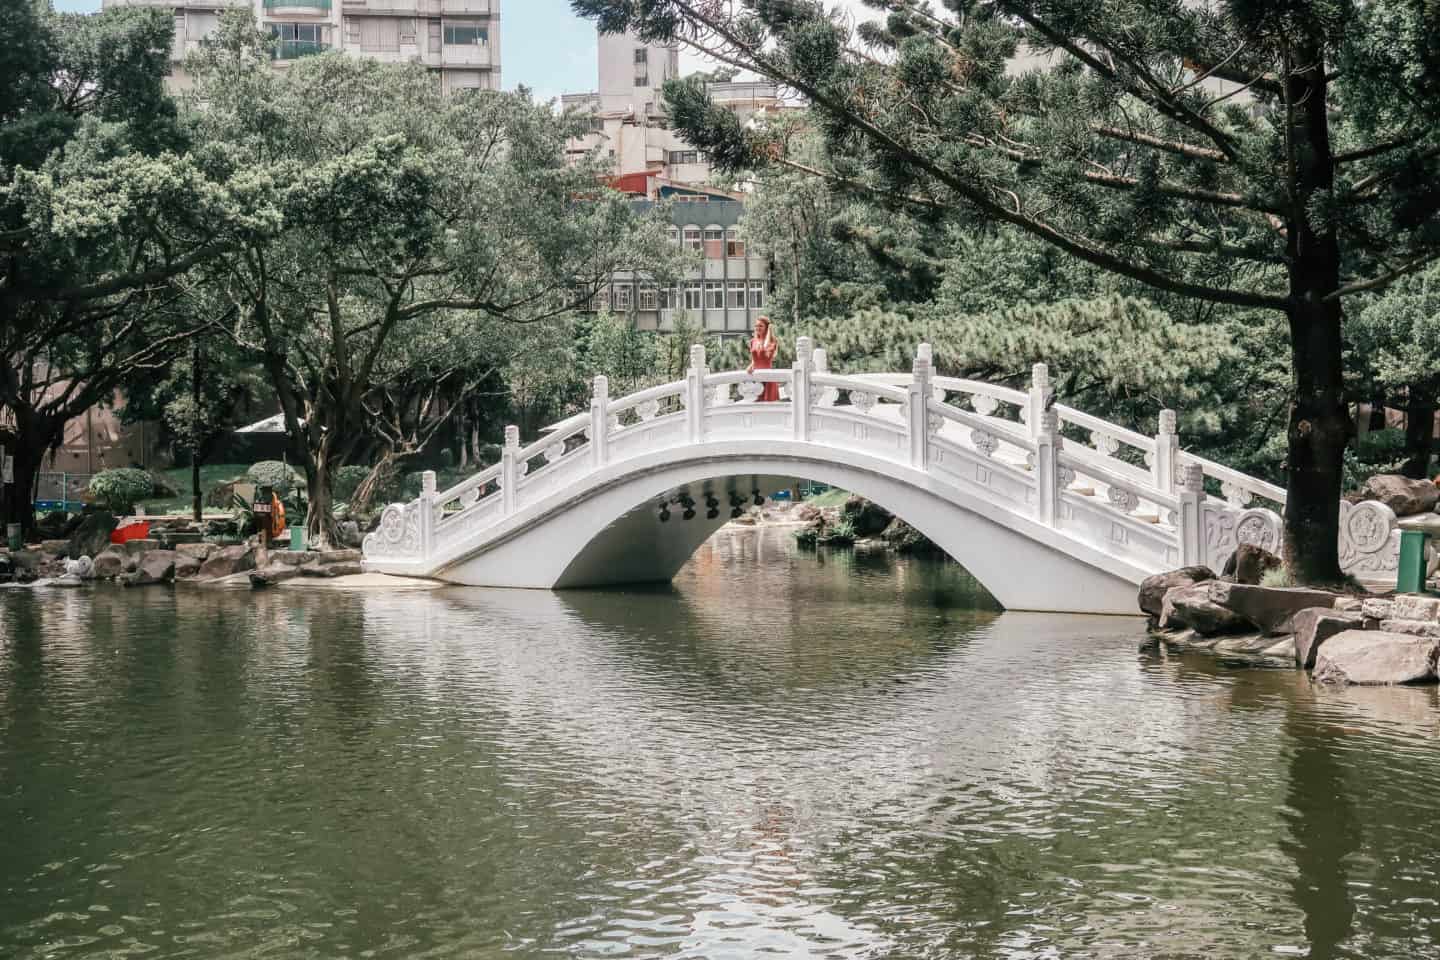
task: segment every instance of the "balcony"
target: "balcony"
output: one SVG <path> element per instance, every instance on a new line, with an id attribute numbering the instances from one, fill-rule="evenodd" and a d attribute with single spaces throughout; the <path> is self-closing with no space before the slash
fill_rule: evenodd
<path id="1" fill-rule="evenodd" d="M 289 40 L 282 40 L 277 43 L 272 59 L 283 61 L 294 60 L 306 56 L 322 53 L 331 49 L 329 44 L 313 41 Z"/>
<path id="2" fill-rule="evenodd" d="M 331 9 L 331 0 L 264 0 L 264 7 L 267 15 L 283 15 L 324 16 L 328 15 Z"/>

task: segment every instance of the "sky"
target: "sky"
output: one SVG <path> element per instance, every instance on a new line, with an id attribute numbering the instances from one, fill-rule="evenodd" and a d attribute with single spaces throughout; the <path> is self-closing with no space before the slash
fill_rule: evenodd
<path id="1" fill-rule="evenodd" d="M 577 16 L 571 10 L 569 0 L 504 0 L 500 3 L 502 30 L 502 82 L 505 89 L 512 90 L 523 83 L 541 101 L 565 93 L 593 91 L 597 85 L 596 33 L 592 23 Z M 94 12 L 100 9 L 100 0 L 53 0 L 56 10 Z M 682 74 L 706 67 L 698 58 L 682 52 Z M 838 5 L 857 10 L 860 6 L 858 0 L 838 0 Z"/>

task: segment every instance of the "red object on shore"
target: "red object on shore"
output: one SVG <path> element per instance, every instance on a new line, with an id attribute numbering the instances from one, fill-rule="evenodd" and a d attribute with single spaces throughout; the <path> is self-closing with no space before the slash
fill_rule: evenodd
<path id="1" fill-rule="evenodd" d="M 117 527 L 110 535 L 111 544 L 122 544 L 130 540 L 144 539 L 148 537 L 150 525 L 148 521 L 137 521 L 121 527 Z"/>

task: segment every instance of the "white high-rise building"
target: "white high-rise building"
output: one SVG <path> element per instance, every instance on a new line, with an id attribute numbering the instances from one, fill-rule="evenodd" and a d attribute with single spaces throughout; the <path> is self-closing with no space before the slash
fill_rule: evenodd
<path id="1" fill-rule="evenodd" d="M 332 49 L 389 62 L 418 62 L 432 69 L 445 93 L 465 89 L 501 89 L 500 0 L 164 0 L 101 0 L 104 7 L 128 5 L 173 8 L 175 20 L 171 88 L 182 89 L 189 83 L 180 64 L 216 27 L 221 10 L 234 7 L 253 7 L 257 21 L 278 39 L 274 65 L 281 68 L 300 57 Z"/>
<path id="2" fill-rule="evenodd" d="M 667 80 L 680 77 L 679 46 L 646 43 L 631 34 L 598 34 L 598 90 L 562 96 L 562 109 L 580 111 L 591 117 L 591 134 L 571 142 L 566 149 L 578 157 L 598 147 L 612 159 L 616 176 L 645 174 L 680 183 L 704 183 L 710 178 L 711 166 L 699 152 L 671 131 L 663 111 L 663 86 Z M 708 89 L 713 99 L 746 120 L 757 113 L 785 110 L 774 83 L 756 81 L 711 82 Z"/>

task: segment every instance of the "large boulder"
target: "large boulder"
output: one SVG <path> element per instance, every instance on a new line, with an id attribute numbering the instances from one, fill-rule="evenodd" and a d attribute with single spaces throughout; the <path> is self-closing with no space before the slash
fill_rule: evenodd
<path id="1" fill-rule="evenodd" d="M 1201 636 L 1210 637 L 1247 630 L 1250 626 L 1245 619 L 1223 606 L 1211 600 L 1208 581 L 1175 587 L 1165 593 L 1159 618 L 1159 626 L 1167 628 L 1189 627 Z"/>
<path id="2" fill-rule="evenodd" d="M 1394 474 L 1380 474 L 1368 479 L 1362 490 L 1366 498 L 1381 501 L 1398 516 L 1432 512 L 1440 498 L 1440 489 L 1431 480 L 1415 480 Z"/>
<path id="3" fill-rule="evenodd" d="M 258 589 L 274 585 L 299 576 L 301 571 L 295 566 L 272 565 L 260 570 L 254 570 L 250 572 L 249 579 L 253 587 Z"/>
<path id="4" fill-rule="evenodd" d="M 358 549 L 362 546 L 363 537 L 358 523 L 354 520 L 345 520 L 339 524 L 338 529 L 340 543 L 345 547 Z"/>
<path id="5" fill-rule="evenodd" d="M 1328 591 L 1305 588 L 1283 588 L 1234 583 L 1216 580 L 1207 584 L 1210 601 L 1242 618 L 1263 633 L 1275 633 L 1299 611 L 1309 607 L 1333 607 L 1334 594 Z"/>
<path id="6" fill-rule="evenodd" d="M 1421 637 L 1391 632 L 1349 630 L 1332 637 L 1321 646 L 1316 658 L 1314 676 L 1320 681 L 1357 684 L 1382 685 L 1433 682 L 1436 678 L 1436 664 L 1440 654 L 1440 638 Z"/>
<path id="7" fill-rule="evenodd" d="M 174 581 L 176 555 L 173 551 L 153 550 L 145 553 L 140 559 L 136 571 L 128 576 L 124 582 L 126 586 L 138 586 L 169 583 Z"/>
<path id="8" fill-rule="evenodd" d="M 1140 585 L 1138 601 L 1141 611 L 1156 619 L 1160 617 L 1166 593 L 1170 590 L 1182 586 L 1188 586 L 1214 579 L 1215 573 L 1205 565 L 1195 565 L 1154 575 L 1143 580 Z"/>
<path id="9" fill-rule="evenodd" d="M 1399 594 L 1394 597 L 1391 616 L 1395 619 L 1421 621 L 1440 621 L 1440 598 L 1418 594 Z"/>
<path id="10" fill-rule="evenodd" d="M 200 571 L 200 577 L 209 579 L 224 577 L 254 569 L 255 565 L 254 549 L 246 545 L 236 545 L 222 548 L 212 553 L 204 562 Z"/>
<path id="11" fill-rule="evenodd" d="M 339 549 L 324 552 L 319 555 L 318 562 L 322 564 L 340 564 L 359 563 L 362 558 L 362 551 L 355 549 Z"/>
<path id="12" fill-rule="evenodd" d="M 98 511 L 84 515 L 79 526 L 70 537 L 66 555 L 73 557 L 84 556 L 96 557 L 110 547 L 110 536 L 115 528 L 116 522 L 114 516 L 108 512 Z"/>
<path id="13" fill-rule="evenodd" d="M 1259 546 L 1248 543 L 1241 543 L 1227 561 L 1222 575 L 1238 584 L 1259 585 L 1266 572 L 1281 568 L 1282 564 L 1281 558 Z"/>
<path id="14" fill-rule="evenodd" d="M 113 547 L 103 551 L 94 558 L 94 577 L 101 579 L 112 579 L 120 575 L 124 570 L 126 556 L 122 550 Z"/>
<path id="15" fill-rule="evenodd" d="M 357 561 L 355 562 L 323 563 L 317 562 L 298 568 L 300 574 L 307 577 L 326 578 L 334 578 L 361 574 L 363 570 L 362 565 Z"/>
<path id="16" fill-rule="evenodd" d="M 174 575 L 176 579 L 189 579 L 195 577 L 199 574 L 203 562 L 198 558 L 176 552 Z"/>
<path id="17" fill-rule="evenodd" d="M 128 555 L 135 556 L 139 556 L 148 552 L 160 550 L 162 546 L 158 540 L 147 538 L 139 538 L 126 541 L 123 546 Z"/>
<path id="18" fill-rule="evenodd" d="M 200 542 L 198 543 L 182 543 L 176 545 L 176 551 L 180 556 L 192 558 L 203 563 L 217 549 L 215 544 Z"/>
<path id="19" fill-rule="evenodd" d="M 1349 630 L 1362 628 L 1365 618 L 1358 612 L 1345 611 L 1321 607 L 1310 607 L 1297 612 L 1290 620 L 1290 626 L 1293 632 L 1293 649 L 1297 665 L 1305 669 L 1314 668 L 1317 652 L 1321 645 L 1334 636 Z"/>
<path id="20" fill-rule="evenodd" d="M 872 537 L 881 534 L 889 525 L 894 516 L 879 505 L 858 496 L 851 496 L 846 501 L 841 512 L 842 519 L 849 520 L 857 537 Z"/>
<path id="21" fill-rule="evenodd" d="M 880 535 L 883 540 L 899 553 L 933 553 L 940 552 L 939 547 L 917 529 L 896 516 Z"/>

